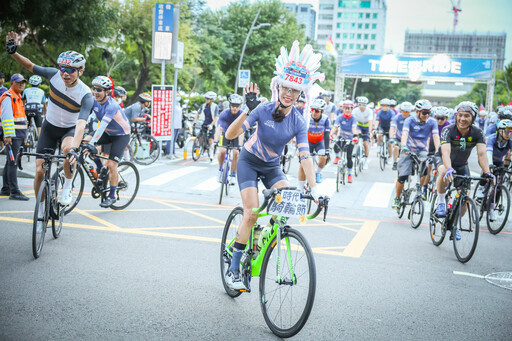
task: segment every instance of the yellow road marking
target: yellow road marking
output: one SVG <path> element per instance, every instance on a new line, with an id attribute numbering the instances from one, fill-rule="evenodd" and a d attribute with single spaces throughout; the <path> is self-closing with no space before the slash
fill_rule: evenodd
<path id="1" fill-rule="evenodd" d="M 362 254 L 376 230 L 380 222 L 371 220 L 373 221 L 366 221 L 358 232 L 344 250 L 343 255 L 348 257 L 359 258 Z"/>
<path id="2" fill-rule="evenodd" d="M 146 197 L 137 197 L 137 200 L 156 201 L 181 204 L 186 204 L 198 206 L 204 206 L 211 207 L 219 209 L 231 210 L 236 206 L 228 205 L 221 205 L 205 203 L 199 203 L 182 200 L 172 199 L 158 199 Z"/>
<path id="3" fill-rule="evenodd" d="M 83 224 L 69 223 L 64 222 L 63 226 L 68 227 L 82 228 L 93 229 L 99 229 L 103 228 L 103 226 L 99 226 Z M 33 219 L 18 218 L 6 217 L 0 217 L 0 221 L 6 221 L 19 222 L 32 224 L 33 223 Z"/>
<path id="4" fill-rule="evenodd" d="M 170 203 L 159 200 L 155 200 L 153 199 L 154 202 L 167 206 L 174 208 L 179 209 L 184 212 L 187 212 L 194 215 L 213 221 L 219 223 L 223 225 L 225 224 L 225 221 L 210 217 L 210 216 L 195 212 L 191 210 L 184 208 L 179 207 Z"/>
<path id="5" fill-rule="evenodd" d="M 93 220 L 110 228 L 116 230 L 120 230 L 121 228 L 117 226 L 116 225 L 104 220 L 89 213 L 81 210 L 77 208 L 75 208 L 74 211 L 84 216 Z"/>

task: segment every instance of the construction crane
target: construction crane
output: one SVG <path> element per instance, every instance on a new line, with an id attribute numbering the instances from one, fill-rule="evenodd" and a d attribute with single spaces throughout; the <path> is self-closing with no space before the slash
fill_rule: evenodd
<path id="1" fill-rule="evenodd" d="M 455 30 L 458 22 L 458 13 L 462 11 L 460 5 L 460 1 L 462 0 L 458 0 L 457 4 L 455 4 L 455 0 L 450 0 L 452 5 L 452 10 L 454 14 L 453 29 L 452 35 L 453 34 L 455 34 Z"/>

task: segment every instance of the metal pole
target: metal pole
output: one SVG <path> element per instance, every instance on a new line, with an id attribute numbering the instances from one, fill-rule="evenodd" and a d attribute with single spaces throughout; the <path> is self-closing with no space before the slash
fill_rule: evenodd
<path id="1" fill-rule="evenodd" d="M 176 115 L 176 94 L 178 90 L 178 68 L 174 67 L 174 86 L 172 96 L 172 106 L 171 135 L 171 149 L 174 145 L 175 148 L 173 141 L 174 141 L 174 133 L 175 135 L 174 128 L 174 121 L 177 120 Z"/>
<path id="2" fill-rule="evenodd" d="M 255 17 L 248 33 L 245 41 L 243 47 L 239 61 L 238 67 L 236 75 L 236 79 L 235 83 L 234 92 L 236 95 L 238 88 L 239 74 L 241 67 L 242 62 L 245 49 L 251 33 L 253 29 L 259 15 L 261 11 L 261 7 L 257 13 Z"/>
<path id="3" fill-rule="evenodd" d="M 161 68 L 161 85 L 165 85 L 165 61 L 162 61 Z"/>
<path id="4" fill-rule="evenodd" d="M 358 82 L 358 78 L 356 78 L 354 84 L 352 96 L 352 100 L 354 100 L 357 87 Z"/>

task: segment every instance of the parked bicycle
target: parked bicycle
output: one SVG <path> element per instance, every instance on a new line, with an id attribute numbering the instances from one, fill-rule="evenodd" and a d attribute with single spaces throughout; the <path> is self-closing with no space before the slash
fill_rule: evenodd
<path id="1" fill-rule="evenodd" d="M 32 250 L 34 258 L 39 258 L 44 244 L 44 240 L 49 221 L 51 220 L 52 232 L 55 239 L 59 237 L 62 230 L 62 226 L 64 218 L 65 207 L 59 203 L 58 199 L 61 192 L 64 181 L 58 176 L 58 172 L 52 173 L 52 164 L 56 162 L 57 166 L 59 162 L 67 157 L 63 155 L 54 155 L 55 150 L 50 148 L 45 148 L 43 153 L 25 153 L 22 145 L 16 157 L 17 167 L 23 171 L 22 160 L 24 155 L 43 158 L 44 162 L 42 166 L 44 170 L 44 177 L 42 181 L 37 195 L 33 218 L 32 239 Z"/>
<path id="2" fill-rule="evenodd" d="M 411 206 L 408 215 L 412 228 L 418 228 L 421 224 L 424 214 L 424 205 L 422 197 L 421 184 L 421 178 L 425 171 L 426 163 L 419 160 L 418 154 L 410 153 L 412 161 L 412 173 L 408 177 L 406 181 L 407 184 L 401 194 L 400 199 L 400 203 L 397 212 L 399 218 L 402 218 L 403 215 L 407 206 Z M 412 182 L 411 177 L 416 175 L 416 181 L 413 188 L 411 185 Z"/>
<path id="3" fill-rule="evenodd" d="M 155 162 L 160 157 L 160 147 L 158 142 L 155 137 L 151 135 L 149 126 L 147 122 L 141 122 L 132 126 L 130 140 L 128 147 L 130 154 L 130 161 L 143 165 L 149 165 Z"/>
<path id="4" fill-rule="evenodd" d="M 69 214 L 78 204 L 83 194 L 85 185 L 85 174 L 92 184 L 91 195 L 94 199 L 100 198 L 103 202 L 109 196 L 110 189 L 109 172 L 107 166 L 103 166 L 99 174 L 97 171 L 96 166 L 90 157 L 96 157 L 105 160 L 109 159 L 100 155 L 92 156 L 85 156 L 84 151 L 84 143 L 79 148 L 79 155 L 78 166 L 72 180 L 72 190 L 76 193 L 76 197 L 72 204 L 65 209 L 65 214 Z M 140 182 L 140 178 L 138 170 L 134 163 L 124 160 L 117 164 L 119 176 L 119 182 L 116 189 L 116 202 L 109 207 L 115 210 L 121 210 L 129 206 L 133 201 L 137 194 Z M 64 175 L 62 167 L 59 167 L 59 177 L 63 179 Z"/>
<path id="5" fill-rule="evenodd" d="M 303 235 L 287 223 L 289 216 L 305 216 L 305 204 L 303 199 L 312 200 L 312 195 L 302 194 L 293 187 L 276 189 L 264 190 L 264 201 L 260 207 L 252 210 L 258 214 L 259 223 L 263 217 L 272 216 L 272 218 L 263 230 L 258 223 L 253 227 L 250 238 L 241 260 L 241 276 L 249 293 L 251 289 L 251 277 L 259 277 L 259 299 L 264 319 L 273 333 L 280 337 L 290 337 L 298 333 L 306 323 L 311 312 L 315 296 L 316 286 L 316 270 L 314 258 L 311 248 Z M 230 214 L 226 222 L 222 236 L 220 252 L 220 267 L 223 286 L 230 297 L 237 297 L 243 292 L 230 289 L 225 282 L 225 275 L 230 267 L 237 228 L 241 222 L 243 214 L 243 207 L 236 207 Z M 324 221 L 326 216 L 329 198 L 320 198 L 317 210 L 311 215 L 306 219 L 314 219 L 324 208 Z M 284 214 L 283 209 L 287 203 L 294 205 L 293 213 L 291 207 Z M 268 212 L 262 212 L 266 207 Z"/>
<path id="6" fill-rule="evenodd" d="M 480 209 L 480 220 L 482 219 L 485 213 L 486 218 L 486 222 L 488 229 L 491 234 L 498 234 L 506 225 L 510 211 L 510 193 L 504 182 L 505 175 L 512 174 L 512 171 L 504 167 L 498 167 L 494 169 L 494 174 L 496 177 L 496 184 L 494 185 L 489 183 L 484 186 L 484 198 L 477 198 L 476 194 L 481 186 L 480 183 L 476 185 L 473 197 Z"/>
<path id="7" fill-rule="evenodd" d="M 453 240 L 453 244 L 456 257 L 461 263 L 465 263 L 471 259 L 476 249 L 479 233 L 479 216 L 478 209 L 474 201 L 468 194 L 471 188 L 471 181 L 482 180 L 484 178 L 455 175 L 455 179 L 452 186 L 456 189 L 451 189 L 452 183 L 448 186 L 446 195 L 447 207 L 446 217 L 438 217 L 436 213 L 436 209 L 438 205 L 438 194 L 436 193 L 432 201 L 429 226 L 431 240 L 435 246 L 439 246 L 443 241 L 447 231 L 451 231 L 450 239 Z"/>

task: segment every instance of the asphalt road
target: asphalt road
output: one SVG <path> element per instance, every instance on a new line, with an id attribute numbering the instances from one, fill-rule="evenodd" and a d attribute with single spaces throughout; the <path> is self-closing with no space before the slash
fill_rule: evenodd
<path id="1" fill-rule="evenodd" d="M 35 202 L 29 177 L 20 179 L 21 186 L 32 199 L 28 202 L 14 202 L 0 196 L 0 340 L 51 339 L 169 339 L 198 340 L 245 339 L 251 340 L 276 339 L 266 325 L 261 312 L 257 290 L 258 278 L 253 279 L 253 292 L 233 299 L 226 295 L 222 286 L 219 268 L 219 243 L 224 222 L 232 208 L 240 203 L 239 193 L 233 189 L 222 205 L 217 205 L 218 191 L 215 185 L 217 166 L 206 160 L 195 162 L 162 159 L 150 167 L 139 167 L 142 182 L 137 199 L 124 212 L 101 209 L 98 201 L 85 194 L 77 209 L 67 216 L 61 237 L 55 241 L 49 232 L 40 258 L 34 261 L 31 250 L 31 219 Z M 482 277 L 491 273 L 512 271 L 512 223 L 508 224 L 503 232 L 496 236 L 489 234 L 483 225 L 475 255 L 467 264 L 457 262 L 449 239 L 437 248 L 430 241 L 427 218 L 419 229 L 412 229 L 404 217 L 401 221 L 390 208 L 394 171 L 380 171 L 376 161 L 372 161 L 369 169 L 338 193 L 333 193 L 334 166 L 324 170 L 323 190 L 333 195 L 326 222 L 315 220 L 296 227 L 302 231 L 313 248 L 317 270 L 317 290 L 313 311 L 303 330 L 292 339 L 303 340 L 433 340 L 444 339 L 467 340 L 509 340 L 512 333 L 512 291 L 492 285 Z M 291 183 L 295 181 L 296 165 L 290 172 Z"/>

